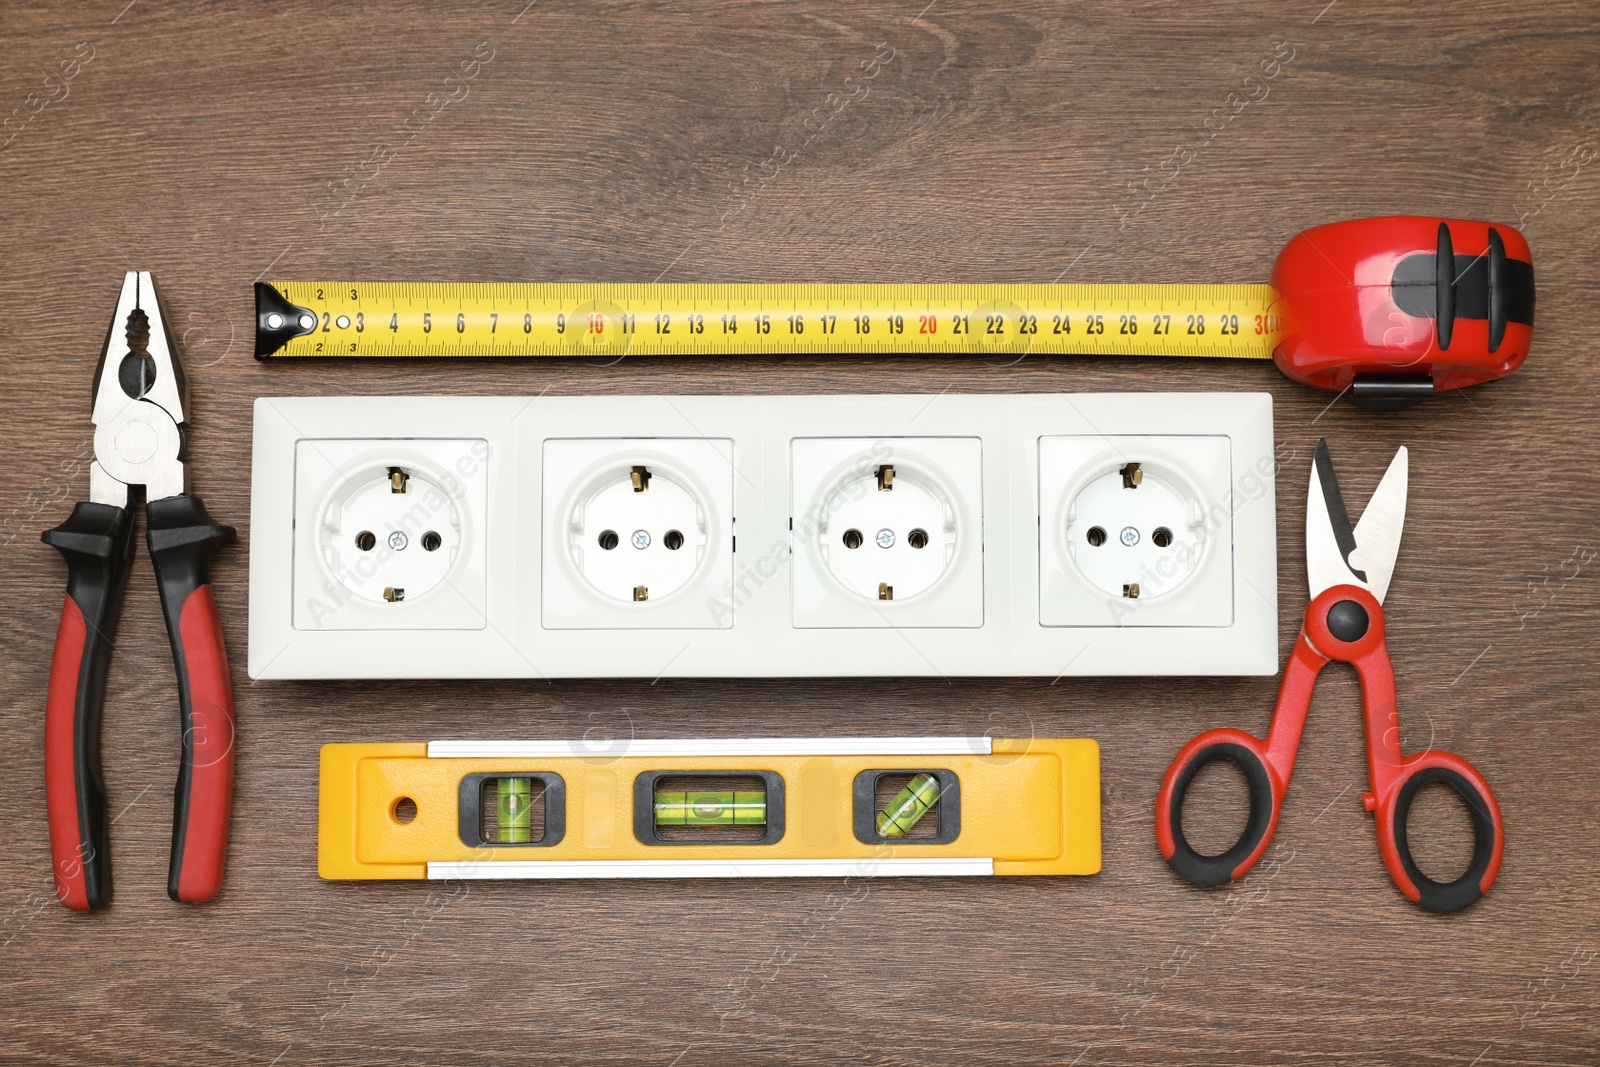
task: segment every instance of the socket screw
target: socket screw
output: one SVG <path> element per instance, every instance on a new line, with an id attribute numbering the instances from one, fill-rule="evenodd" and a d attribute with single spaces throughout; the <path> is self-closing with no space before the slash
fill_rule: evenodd
<path id="1" fill-rule="evenodd" d="M 407 535 L 403 531 L 395 530 L 388 537 L 387 542 L 391 549 L 398 551 L 405 549 L 409 543 Z"/>
<path id="2" fill-rule="evenodd" d="M 631 536 L 631 541 L 634 547 L 641 550 L 648 548 L 651 543 L 651 537 L 648 530 L 640 529 L 633 532 Z"/>
<path id="3" fill-rule="evenodd" d="M 1140 541 L 1140 535 L 1138 530 L 1130 525 L 1122 529 L 1119 534 L 1119 538 L 1124 545 L 1128 547 L 1133 547 Z"/>
<path id="4" fill-rule="evenodd" d="M 885 549 L 892 547 L 896 539 L 894 532 L 887 528 L 882 528 L 875 534 L 875 540 L 878 546 Z"/>

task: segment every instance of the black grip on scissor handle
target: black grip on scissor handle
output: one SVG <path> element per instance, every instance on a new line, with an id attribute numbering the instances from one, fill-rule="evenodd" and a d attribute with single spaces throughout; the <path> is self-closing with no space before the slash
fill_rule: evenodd
<path id="1" fill-rule="evenodd" d="M 1175 873 L 1194 884 L 1206 886 L 1223 885 L 1236 879 L 1261 859 L 1275 831 L 1285 789 L 1267 763 L 1265 745 L 1261 740 L 1240 730 L 1224 728 L 1201 733 L 1180 751 L 1166 773 L 1157 802 L 1157 839 L 1163 856 Z M 1196 851 L 1188 842 L 1183 830 L 1183 806 L 1190 783 L 1203 766 L 1219 760 L 1235 763 L 1243 773 L 1249 789 L 1250 812 L 1242 835 L 1232 847 L 1219 855 L 1207 856 Z"/>
<path id="2" fill-rule="evenodd" d="M 1392 878 L 1406 896 L 1428 910 L 1443 913 L 1459 912 L 1473 904 L 1489 890 L 1498 875 L 1504 848 L 1504 831 L 1498 804 L 1483 777 L 1467 761 L 1447 752 L 1428 751 L 1407 759 L 1386 792 L 1373 806 L 1381 854 Z M 1473 856 L 1464 874 L 1445 884 L 1428 878 L 1419 868 L 1411 853 L 1407 829 L 1412 804 L 1421 788 L 1437 781 L 1456 792 L 1468 809 L 1474 837 Z"/>
<path id="3" fill-rule="evenodd" d="M 63 524 L 43 533 L 42 540 L 61 552 L 68 565 L 67 589 L 52 659 L 45 717 L 45 785 L 55 887 L 59 901 L 73 910 L 86 911 L 109 905 L 112 889 L 106 797 L 101 774 L 100 735 L 107 674 L 125 584 L 133 551 L 133 521 L 131 509 L 82 501 Z"/>

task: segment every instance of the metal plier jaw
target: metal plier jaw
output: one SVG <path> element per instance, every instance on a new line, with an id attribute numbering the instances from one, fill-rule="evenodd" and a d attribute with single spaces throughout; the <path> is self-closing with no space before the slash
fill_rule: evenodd
<path id="1" fill-rule="evenodd" d="M 147 501 L 177 496 L 185 493 L 185 465 L 183 461 L 183 427 L 186 420 L 187 384 L 173 350 L 170 334 L 149 271 L 127 271 L 117 306 L 95 377 L 93 411 L 95 457 L 90 470 L 90 498 L 93 502 L 126 508 L 132 486 L 144 486 Z"/>

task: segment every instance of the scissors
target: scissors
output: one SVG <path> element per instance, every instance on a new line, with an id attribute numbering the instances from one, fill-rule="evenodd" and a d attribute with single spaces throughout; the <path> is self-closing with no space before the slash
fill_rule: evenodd
<path id="1" fill-rule="evenodd" d="M 1501 864 L 1505 838 L 1498 804 L 1484 779 L 1472 765 L 1455 755 L 1430 749 L 1408 757 L 1402 755 L 1394 673 L 1385 643 L 1383 602 L 1392 575 L 1403 530 L 1408 478 L 1408 453 L 1400 448 L 1352 531 L 1324 439 L 1318 440 L 1307 500 L 1306 553 L 1311 600 L 1283 678 L 1266 741 L 1236 729 L 1212 729 L 1184 745 L 1167 771 L 1156 803 L 1156 836 L 1163 857 L 1177 874 L 1196 885 L 1221 885 L 1238 879 L 1262 857 L 1276 829 L 1318 673 L 1331 659 L 1353 665 L 1359 676 L 1364 712 L 1370 791 L 1363 796 L 1364 807 L 1374 815 L 1379 851 L 1392 880 L 1407 898 L 1434 912 L 1457 912 L 1471 905 L 1492 887 Z M 1435 882 L 1423 874 L 1411 855 L 1407 834 L 1408 816 L 1419 789 L 1435 781 L 1450 787 L 1465 802 L 1474 831 L 1474 851 L 1466 872 L 1450 883 Z M 1183 804 L 1189 785 L 1201 767 L 1218 760 L 1233 762 L 1243 771 L 1249 789 L 1250 813 L 1241 838 L 1224 853 L 1207 857 L 1192 849 L 1183 832 Z"/>

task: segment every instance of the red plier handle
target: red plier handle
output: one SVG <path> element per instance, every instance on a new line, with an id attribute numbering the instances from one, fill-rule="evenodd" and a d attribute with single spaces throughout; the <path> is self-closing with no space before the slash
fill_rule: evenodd
<path id="1" fill-rule="evenodd" d="M 106 680 L 123 590 L 133 554 L 133 512 L 128 508 L 84 501 L 61 526 L 45 532 L 43 539 L 63 553 L 68 565 L 68 587 L 52 662 L 46 713 L 46 790 L 57 897 L 70 909 L 86 911 L 110 904 L 111 874 L 106 798 L 100 768 L 100 728 Z M 235 530 L 213 523 L 198 497 L 182 494 L 147 503 L 147 538 L 177 672 L 182 749 L 176 792 L 168 893 L 175 901 L 200 902 L 211 899 L 220 889 L 231 807 L 234 751 L 234 708 L 226 654 L 207 565 L 217 550 L 234 540 Z"/>
<path id="2" fill-rule="evenodd" d="M 1221 885 L 1239 878 L 1263 856 L 1276 828 L 1318 673 L 1332 659 L 1355 666 L 1362 690 L 1371 791 L 1362 798 L 1375 819 L 1380 854 L 1393 881 L 1406 897 L 1435 912 L 1455 912 L 1466 908 L 1488 891 L 1498 874 L 1505 844 L 1499 807 L 1485 780 L 1469 763 L 1452 754 L 1430 750 L 1405 758 L 1401 752 L 1394 673 L 1384 640 L 1384 615 L 1380 604 L 1367 590 L 1338 584 L 1313 599 L 1283 677 L 1267 740 L 1233 729 L 1208 730 L 1184 746 L 1167 771 L 1157 801 L 1157 840 L 1162 854 L 1176 873 L 1197 885 Z M 1424 875 L 1412 857 L 1406 832 L 1410 810 L 1417 791 L 1434 781 L 1453 789 L 1467 805 L 1474 830 L 1474 855 L 1466 871 L 1453 882 L 1439 883 Z M 1250 813 L 1242 837 L 1228 850 L 1212 857 L 1191 848 L 1183 833 L 1183 804 L 1190 782 L 1204 765 L 1222 759 L 1241 767 L 1249 787 Z"/>

